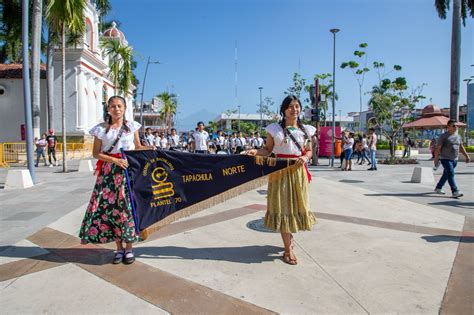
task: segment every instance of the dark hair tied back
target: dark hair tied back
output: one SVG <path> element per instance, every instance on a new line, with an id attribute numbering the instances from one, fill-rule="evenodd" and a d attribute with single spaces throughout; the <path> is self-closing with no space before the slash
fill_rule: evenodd
<path id="1" fill-rule="evenodd" d="M 123 102 L 125 109 L 127 106 L 125 98 L 119 95 L 114 95 L 109 98 L 107 102 L 107 106 L 109 106 L 112 100 L 115 99 L 119 99 Z M 112 121 L 112 117 L 109 113 L 106 117 L 107 117 L 107 123 L 108 125 L 106 129 L 106 133 L 108 133 L 113 122 Z M 127 124 L 128 123 L 124 114 L 123 119 L 123 123 L 124 131 L 126 132 L 130 132 L 130 129 Z"/>

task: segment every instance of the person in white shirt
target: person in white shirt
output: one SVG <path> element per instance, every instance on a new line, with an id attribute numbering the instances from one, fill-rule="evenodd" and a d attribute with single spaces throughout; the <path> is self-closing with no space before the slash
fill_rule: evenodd
<path id="1" fill-rule="evenodd" d="M 194 152 L 203 154 L 208 153 L 208 148 L 209 134 L 203 129 L 205 128 L 204 124 L 201 120 L 197 125 L 197 131 L 193 133 L 194 147 Z"/>
<path id="2" fill-rule="evenodd" d="M 267 202 L 267 210 L 263 224 L 268 228 L 281 233 L 284 246 L 283 261 L 291 265 L 297 265 L 297 259 L 294 253 L 293 234 L 299 231 L 309 230 L 317 222 L 309 205 L 309 182 L 311 177 L 307 169 L 307 164 L 312 155 L 310 137 L 316 131 L 313 126 L 302 124 L 299 118 L 301 111 L 301 103 L 296 96 L 289 95 L 283 101 L 279 112 L 283 118 L 280 123 L 272 123 L 266 127 L 267 139 L 265 146 L 260 150 L 252 149 L 246 153 L 250 155 L 268 156 L 273 153 L 279 158 L 292 159 L 295 164 L 284 170 L 269 175 Z"/>
<path id="3" fill-rule="evenodd" d="M 253 140 L 252 147 L 255 149 L 259 149 L 263 147 L 264 141 L 262 137 L 261 137 L 259 132 L 256 132 L 255 136 Z"/>
<path id="4" fill-rule="evenodd" d="M 157 133 L 159 132 L 154 132 L 154 146 L 159 149 L 162 148 L 161 145 L 161 138 L 159 134 Z"/>
<path id="5" fill-rule="evenodd" d="M 343 142 L 344 159 L 346 160 L 345 165 L 344 171 L 351 171 L 352 169 L 352 157 L 354 142 L 354 133 L 352 132 L 347 132 L 347 133 L 346 137 L 343 137 L 344 144 Z"/>
<path id="6" fill-rule="evenodd" d="M 236 153 L 237 139 L 237 133 L 235 132 L 234 131 L 229 139 L 230 151 L 231 154 L 235 154 Z"/>
<path id="7" fill-rule="evenodd" d="M 225 151 L 225 146 L 224 148 L 225 142 L 225 138 L 223 132 L 220 130 L 217 131 L 216 148 L 216 152 Z"/>
<path id="8" fill-rule="evenodd" d="M 114 264 L 124 263 L 129 264 L 136 260 L 132 250 L 132 243 L 139 240 L 135 231 L 135 227 L 126 179 L 125 170 L 128 166 L 128 161 L 121 156 L 120 149 L 133 150 L 154 149 L 154 147 L 141 145 L 139 135 L 140 124 L 134 121 L 127 121 L 124 116 L 126 111 L 126 100 L 120 96 L 112 96 L 107 103 L 107 108 L 109 115 L 108 121 L 97 125 L 90 130 L 90 134 L 94 136 L 93 151 L 93 157 L 98 159 L 97 168 L 97 177 L 90 201 L 80 228 L 79 237 L 82 244 L 93 243 L 102 243 L 115 242 L 117 248 L 113 260 Z"/>
<path id="9" fill-rule="evenodd" d="M 249 149 L 254 148 L 254 144 L 256 137 L 255 139 L 255 134 L 253 131 L 250 136 L 249 136 L 247 140 L 248 140 L 247 143 L 249 147 L 247 148 Z"/>
<path id="10" fill-rule="evenodd" d="M 169 142 L 168 142 L 170 150 L 178 150 L 180 145 L 180 139 L 178 134 L 177 133 L 175 128 L 172 128 L 171 130 L 171 134 L 169 137 Z"/>
<path id="11" fill-rule="evenodd" d="M 152 133 L 152 131 L 150 127 L 146 128 L 146 134 L 145 136 L 146 144 L 150 146 L 154 145 L 154 141 L 155 137 Z"/>
<path id="12" fill-rule="evenodd" d="M 160 136 L 160 145 L 162 149 L 167 149 L 168 147 L 168 142 L 164 133 L 161 133 Z"/>
<path id="13" fill-rule="evenodd" d="M 44 133 L 43 133 L 40 139 L 35 138 L 35 142 L 36 148 L 37 157 L 35 166 L 38 167 L 41 155 L 43 157 L 45 166 L 48 166 L 48 164 L 46 160 L 45 149 L 47 145 L 48 144 L 46 139 L 47 135 Z"/>
<path id="14" fill-rule="evenodd" d="M 236 154 L 240 154 L 244 150 L 247 143 L 246 139 L 243 136 L 243 135 L 241 131 L 238 132 L 238 136 L 236 139 Z"/>

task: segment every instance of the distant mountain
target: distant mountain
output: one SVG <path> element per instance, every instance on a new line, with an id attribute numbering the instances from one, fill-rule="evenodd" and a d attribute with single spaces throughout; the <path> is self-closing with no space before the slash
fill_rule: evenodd
<path id="1" fill-rule="evenodd" d="M 209 121 L 213 120 L 220 114 L 214 113 L 213 113 L 205 109 L 202 109 L 198 111 L 190 114 L 182 118 L 178 116 L 178 118 L 175 125 L 177 130 L 180 131 L 185 131 L 194 130 L 194 128 L 196 128 L 198 121 L 202 121 L 207 125 Z"/>

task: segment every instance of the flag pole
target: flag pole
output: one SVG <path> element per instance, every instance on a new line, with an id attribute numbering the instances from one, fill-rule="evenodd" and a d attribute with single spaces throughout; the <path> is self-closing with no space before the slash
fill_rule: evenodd
<path id="1" fill-rule="evenodd" d="M 135 223 L 135 230 L 138 236 L 139 234 L 140 236 L 139 224 L 138 219 L 136 214 L 135 203 L 133 198 L 133 194 L 131 188 L 129 173 L 127 168 L 125 168 L 125 172 L 128 190 L 129 190 L 130 201 L 131 203 L 133 216 Z M 123 148 L 121 148 L 120 151 L 121 151 L 122 159 L 126 159 L 126 157 Z"/>

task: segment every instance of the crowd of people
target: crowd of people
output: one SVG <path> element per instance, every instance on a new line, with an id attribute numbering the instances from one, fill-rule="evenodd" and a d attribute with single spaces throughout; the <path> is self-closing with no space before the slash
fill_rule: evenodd
<path id="1" fill-rule="evenodd" d="M 238 154 L 251 149 L 261 149 L 265 142 L 259 132 L 253 132 L 249 134 L 245 134 L 240 131 L 238 132 L 225 133 L 219 129 L 215 134 L 209 134 L 206 130 L 204 123 L 201 120 L 194 131 L 187 133 L 182 133 L 178 135 L 176 129 L 171 129 L 171 132 L 166 134 L 164 132 L 152 131 L 151 127 L 146 128 L 145 133 L 141 138 L 142 145 L 154 146 L 158 149 L 182 151 L 193 153 L 226 154 Z"/>
<path id="2" fill-rule="evenodd" d="M 353 160 L 357 155 L 357 161 L 353 164 L 362 165 L 367 161 L 368 169 L 370 171 L 377 171 L 377 162 L 375 157 L 377 148 L 377 136 L 374 128 L 370 128 L 367 134 L 361 134 L 357 136 L 351 131 L 344 131 L 340 137 L 335 137 L 341 140 L 341 153 L 340 157 L 341 165 L 341 169 L 345 171 L 352 171 Z"/>

